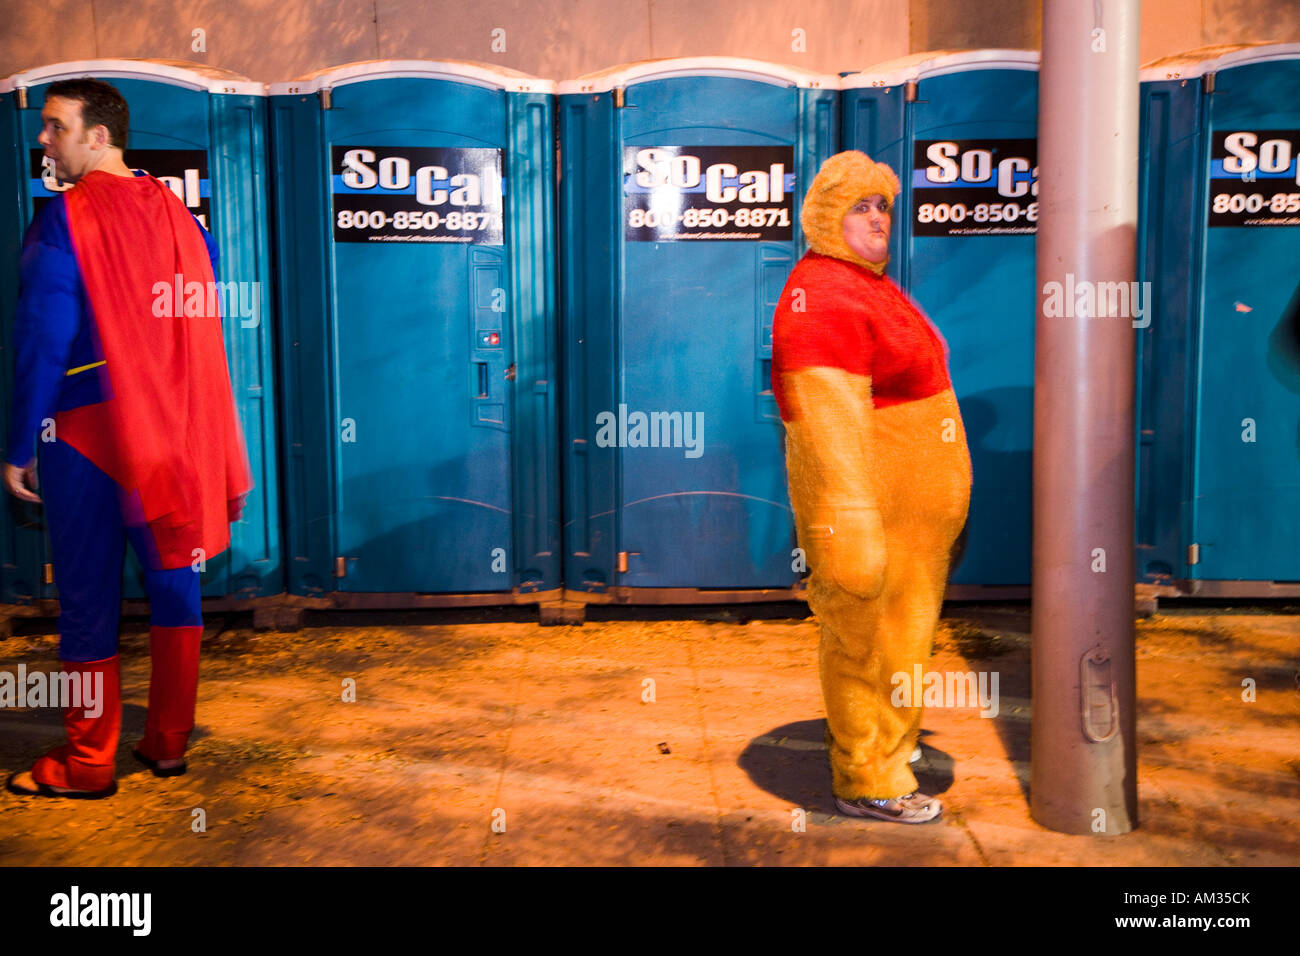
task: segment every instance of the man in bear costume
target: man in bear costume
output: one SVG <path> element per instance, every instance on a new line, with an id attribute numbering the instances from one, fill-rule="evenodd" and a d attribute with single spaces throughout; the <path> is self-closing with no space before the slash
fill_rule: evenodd
<path id="1" fill-rule="evenodd" d="M 920 792 L 909 764 L 920 731 L 921 706 L 894 706 L 898 673 L 910 684 L 929 658 L 946 583 L 951 549 L 963 527 L 969 502 L 971 467 L 961 416 L 948 373 L 946 344 L 912 302 L 885 275 L 893 202 L 901 187 L 892 169 L 852 150 L 829 157 L 809 187 L 800 218 L 810 249 L 791 272 L 774 317 L 772 384 L 785 427 L 788 481 L 799 541 L 809 563 L 808 602 L 821 625 L 820 666 L 835 803 L 842 814 L 918 824 L 940 816 L 941 802 Z M 902 702 L 919 704 L 921 687 L 914 687 Z"/>

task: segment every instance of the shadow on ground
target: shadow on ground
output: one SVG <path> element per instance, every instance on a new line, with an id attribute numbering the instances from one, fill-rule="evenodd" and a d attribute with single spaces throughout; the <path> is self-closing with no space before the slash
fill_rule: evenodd
<path id="1" fill-rule="evenodd" d="M 816 719 L 784 724 L 754 739 L 741 754 L 738 763 L 757 787 L 791 804 L 818 813 L 835 814 L 831 792 L 831 778 L 824 738 L 825 720 Z M 923 759 L 912 766 L 921 792 L 941 796 L 953 783 L 953 762 L 950 756 L 925 744 L 926 731 L 922 730 Z"/>

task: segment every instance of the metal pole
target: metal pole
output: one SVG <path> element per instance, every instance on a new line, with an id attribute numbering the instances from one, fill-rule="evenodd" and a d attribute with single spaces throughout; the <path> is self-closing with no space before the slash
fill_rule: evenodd
<path id="1" fill-rule="evenodd" d="M 1039 222 L 1036 253 L 1039 306 L 1036 327 L 1033 481 L 1031 815 L 1043 826 L 1066 833 L 1118 835 L 1137 827 L 1134 612 L 1134 315 L 1137 197 L 1139 0 L 1043 0 L 1039 122 Z"/>

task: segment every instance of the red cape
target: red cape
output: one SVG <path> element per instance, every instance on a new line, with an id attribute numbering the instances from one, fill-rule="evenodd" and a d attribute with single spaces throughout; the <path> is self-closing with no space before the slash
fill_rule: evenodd
<path id="1" fill-rule="evenodd" d="M 232 397 L 219 309 L 214 307 L 212 265 L 198 225 L 173 192 L 151 176 L 125 177 L 97 171 L 86 175 L 64 197 L 72 242 L 91 307 L 94 333 L 105 363 L 88 374 L 100 374 L 107 400 L 59 413 L 55 437 L 68 442 L 120 485 L 129 503 L 127 522 L 148 524 L 163 568 L 177 568 L 218 555 L 229 546 L 229 524 L 238 514 L 252 481 Z M 202 314 L 174 315 L 176 282 L 201 293 Z"/>

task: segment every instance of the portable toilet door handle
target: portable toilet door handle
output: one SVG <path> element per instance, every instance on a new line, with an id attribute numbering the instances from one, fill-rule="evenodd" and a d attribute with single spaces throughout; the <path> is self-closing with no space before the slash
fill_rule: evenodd
<path id="1" fill-rule="evenodd" d="M 470 366 L 473 414 L 473 424 L 499 429 L 505 428 L 505 403 L 501 394 L 502 388 L 497 379 L 509 377 L 503 367 L 503 358 L 494 356 L 486 359 L 471 359 Z"/>

